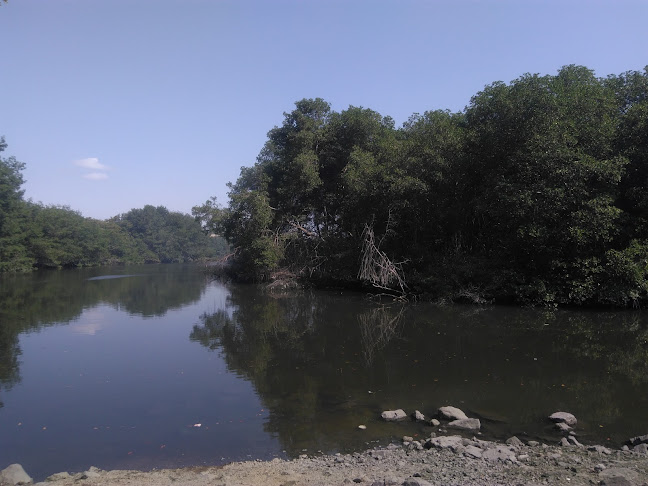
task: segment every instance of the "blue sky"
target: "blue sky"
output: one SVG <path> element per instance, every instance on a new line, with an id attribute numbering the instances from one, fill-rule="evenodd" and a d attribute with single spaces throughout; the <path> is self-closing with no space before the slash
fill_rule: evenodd
<path id="1" fill-rule="evenodd" d="M 436 109 L 463 110 L 473 95 L 495 80 L 509 82 L 525 73 L 554 74 L 564 64 L 579 64 L 593 69 L 599 77 L 644 68 L 648 63 L 648 2 L 641 0 L 428 0 L 11 0 L 0 8 L 0 94 L 0 133 L 9 145 L 3 156 L 13 155 L 26 164 L 26 197 L 48 204 L 67 205 L 86 216 L 103 219 L 146 204 L 163 205 L 174 211 L 187 212 L 213 195 L 226 204 L 227 182 L 236 180 L 241 166 L 253 165 L 269 131 L 299 99 L 322 97 L 338 112 L 351 105 L 367 107 L 394 118 L 399 126 L 413 113 Z"/>

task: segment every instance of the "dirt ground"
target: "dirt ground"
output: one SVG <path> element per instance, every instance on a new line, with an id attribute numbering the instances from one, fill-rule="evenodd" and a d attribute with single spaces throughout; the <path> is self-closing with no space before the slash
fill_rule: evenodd
<path id="1" fill-rule="evenodd" d="M 303 457 L 288 461 L 283 460 L 239 462 L 220 467 L 203 467 L 157 470 L 148 472 L 119 470 L 103 471 L 93 468 L 83 473 L 72 474 L 60 473 L 49 478 L 38 486 L 148 485 L 221 485 L 232 486 L 257 485 L 278 486 L 359 484 L 368 486 L 389 485 L 419 486 L 432 485 L 598 485 L 648 485 L 648 457 L 647 453 L 578 446 L 551 446 L 533 443 L 529 445 L 518 441 L 502 444 L 455 436 L 445 442 L 429 443 L 393 444 L 387 448 L 346 455 Z"/>

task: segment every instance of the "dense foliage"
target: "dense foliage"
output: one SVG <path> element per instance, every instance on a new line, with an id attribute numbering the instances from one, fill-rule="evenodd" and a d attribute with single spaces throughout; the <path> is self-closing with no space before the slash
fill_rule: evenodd
<path id="1" fill-rule="evenodd" d="M 195 218 L 186 214 L 171 212 L 163 207 L 146 206 L 142 209 L 135 209 L 106 221 L 87 218 L 67 207 L 48 206 L 24 200 L 22 190 L 24 165 L 13 157 L 5 158 L 0 157 L 0 272 L 26 271 L 35 268 L 83 266 L 128 263 L 190 262 L 207 257 L 214 257 L 227 251 L 227 247 L 222 238 L 210 238 Z M 7 147 L 3 137 L 0 141 L 0 153 Z"/>
<path id="2" fill-rule="evenodd" d="M 301 99 L 279 127 L 272 129 L 254 167 L 242 167 L 239 179 L 230 187 L 228 208 L 212 207 L 215 223 L 236 249 L 236 271 L 241 278 L 264 281 L 280 268 L 309 278 L 350 283 L 362 281 L 380 289 L 443 298 L 493 299 L 534 304 L 609 304 L 623 306 L 646 304 L 648 288 L 648 69 L 599 79 L 588 68 L 572 65 L 561 68 L 556 76 L 525 75 L 508 84 L 497 81 L 476 94 L 463 112 L 433 111 L 413 115 L 401 128 L 395 128 L 393 120 L 369 109 L 352 106 L 338 114 L 323 99 Z"/>

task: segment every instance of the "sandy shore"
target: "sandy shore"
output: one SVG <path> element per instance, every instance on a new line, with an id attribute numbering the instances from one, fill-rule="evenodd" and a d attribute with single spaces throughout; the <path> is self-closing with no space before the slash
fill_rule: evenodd
<path id="1" fill-rule="evenodd" d="M 547 484 L 592 485 L 648 485 L 648 456 L 645 452 L 613 451 L 600 446 L 554 446 L 510 440 L 505 444 L 452 436 L 428 440 L 426 444 L 417 442 L 346 455 L 306 457 L 287 461 L 283 460 L 239 462 L 220 467 L 203 467 L 157 470 L 148 472 L 119 470 L 103 471 L 93 468 L 83 473 L 72 474 L 60 473 L 52 476 L 38 486 L 107 485 L 198 485 L 259 485 L 278 486 L 359 484 L 368 486 L 389 485 L 422 486 L 431 485 L 543 485 Z"/>

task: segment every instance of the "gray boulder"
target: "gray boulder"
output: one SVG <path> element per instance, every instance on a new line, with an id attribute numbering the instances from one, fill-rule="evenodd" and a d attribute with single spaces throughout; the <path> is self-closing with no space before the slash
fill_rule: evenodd
<path id="1" fill-rule="evenodd" d="M 571 430 L 571 427 L 566 423 L 562 422 L 558 422 L 554 424 L 555 428 L 563 432 L 567 432 Z"/>
<path id="2" fill-rule="evenodd" d="M 583 448 L 584 447 L 575 437 L 570 435 L 571 436 L 567 437 L 568 442 L 572 445 Z"/>
<path id="3" fill-rule="evenodd" d="M 633 447 L 632 451 L 636 453 L 647 454 L 648 454 L 648 444 L 644 443 L 642 443 Z"/>
<path id="4" fill-rule="evenodd" d="M 33 483 L 32 478 L 28 475 L 20 464 L 11 464 L 6 468 L 0 471 L 0 484 L 14 486 L 14 485 L 29 484 Z"/>
<path id="5" fill-rule="evenodd" d="M 46 478 L 46 481 L 52 482 L 66 479 L 70 478 L 70 474 L 67 472 L 61 472 L 53 474 Z"/>
<path id="6" fill-rule="evenodd" d="M 393 410 L 383 411 L 381 415 L 382 418 L 387 421 L 395 421 L 402 420 L 406 418 L 407 418 L 407 414 L 401 409 L 396 409 L 398 410 Z"/>
<path id="7" fill-rule="evenodd" d="M 431 486 L 433 485 L 429 482 L 421 478 L 416 477 L 412 477 L 405 480 L 402 484 L 402 486 Z"/>
<path id="8" fill-rule="evenodd" d="M 425 422 L 426 420 L 425 416 L 420 412 L 421 411 L 416 410 L 413 415 L 414 420 L 420 422 Z"/>
<path id="9" fill-rule="evenodd" d="M 566 412 L 556 412 L 549 416 L 550 420 L 557 423 L 564 423 L 570 426 L 575 426 L 577 423 L 577 419 L 573 414 Z"/>
<path id="10" fill-rule="evenodd" d="M 524 446 L 523 442 L 518 438 L 515 436 L 513 436 L 508 439 L 504 442 L 508 445 L 516 448 L 520 448 Z"/>
<path id="11" fill-rule="evenodd" d="M 455 420 L 447 424 L 447 427 L 452 428 L 469 431 L 479 431 L 481 426 L 479 419 L 471 418 L 461 419 Z"/>
<path id="12" fill-rule="evenodd" d="M 481 458 L 483 453 L 481 449 L 473 445 L 468 445 L 465 447 L 464 454 L 465 456 L 470 457 L 477 459 Z"/>
<path id="13" fill-rule="evenodd" d="M 449 406 L 445 406 L 440 408 L 439 408 L 438 412 L 440 416 L 448 420 L 459 420 L 468 418 L 465 413 L 461 410 L 455 407 Z"/>
<path id="14" fill-rule="evenodd" d="M 430 420 L 430 425 L 436 427 L 440 425 L 440 421 L 434 418 Z"/>
<path id="15" fill-rule="evenodd" d="M 498 445 L 493 448 L 489 449 L 482 452 L 482 457 L 486 460 L 490 462 L 518 462 L 513 450 L 506 446 L 502 445 Z"/>
<path id="16" fill-rule="evenodd" d="M 637 472 L 627 468 L 616 467 L 612 467 L 602 470 L 599 474 L 600 484 L 610 486 L 614 485 L 618 486 L 623 485 L 634 485 L 638 484 L 639 475 Z"/>
<path id="17" fill-rule="evenodd" d="M 611 450 L 603 446 L 599 445 L 592 445 L 587 448 L 588 451 L 597 452 L 600 454 L 610 455 L 612 453 Z"/>
<path id="18" fill-rule="evenodd" d="M 463 438 L 460 436 L 444 436 L 440 437 L 431 438 L 429 441 L 432 447 L 443 449 L 450 449 L 454 451 L 459 448 L 463 446 Z"/>
<path id="19" fill-rule="evenodd" d="M 630 444 L 634 446 L 643 443 L 648 443 L 648 434 L 640 436 L 634 437 L 629 440 Z"/>

